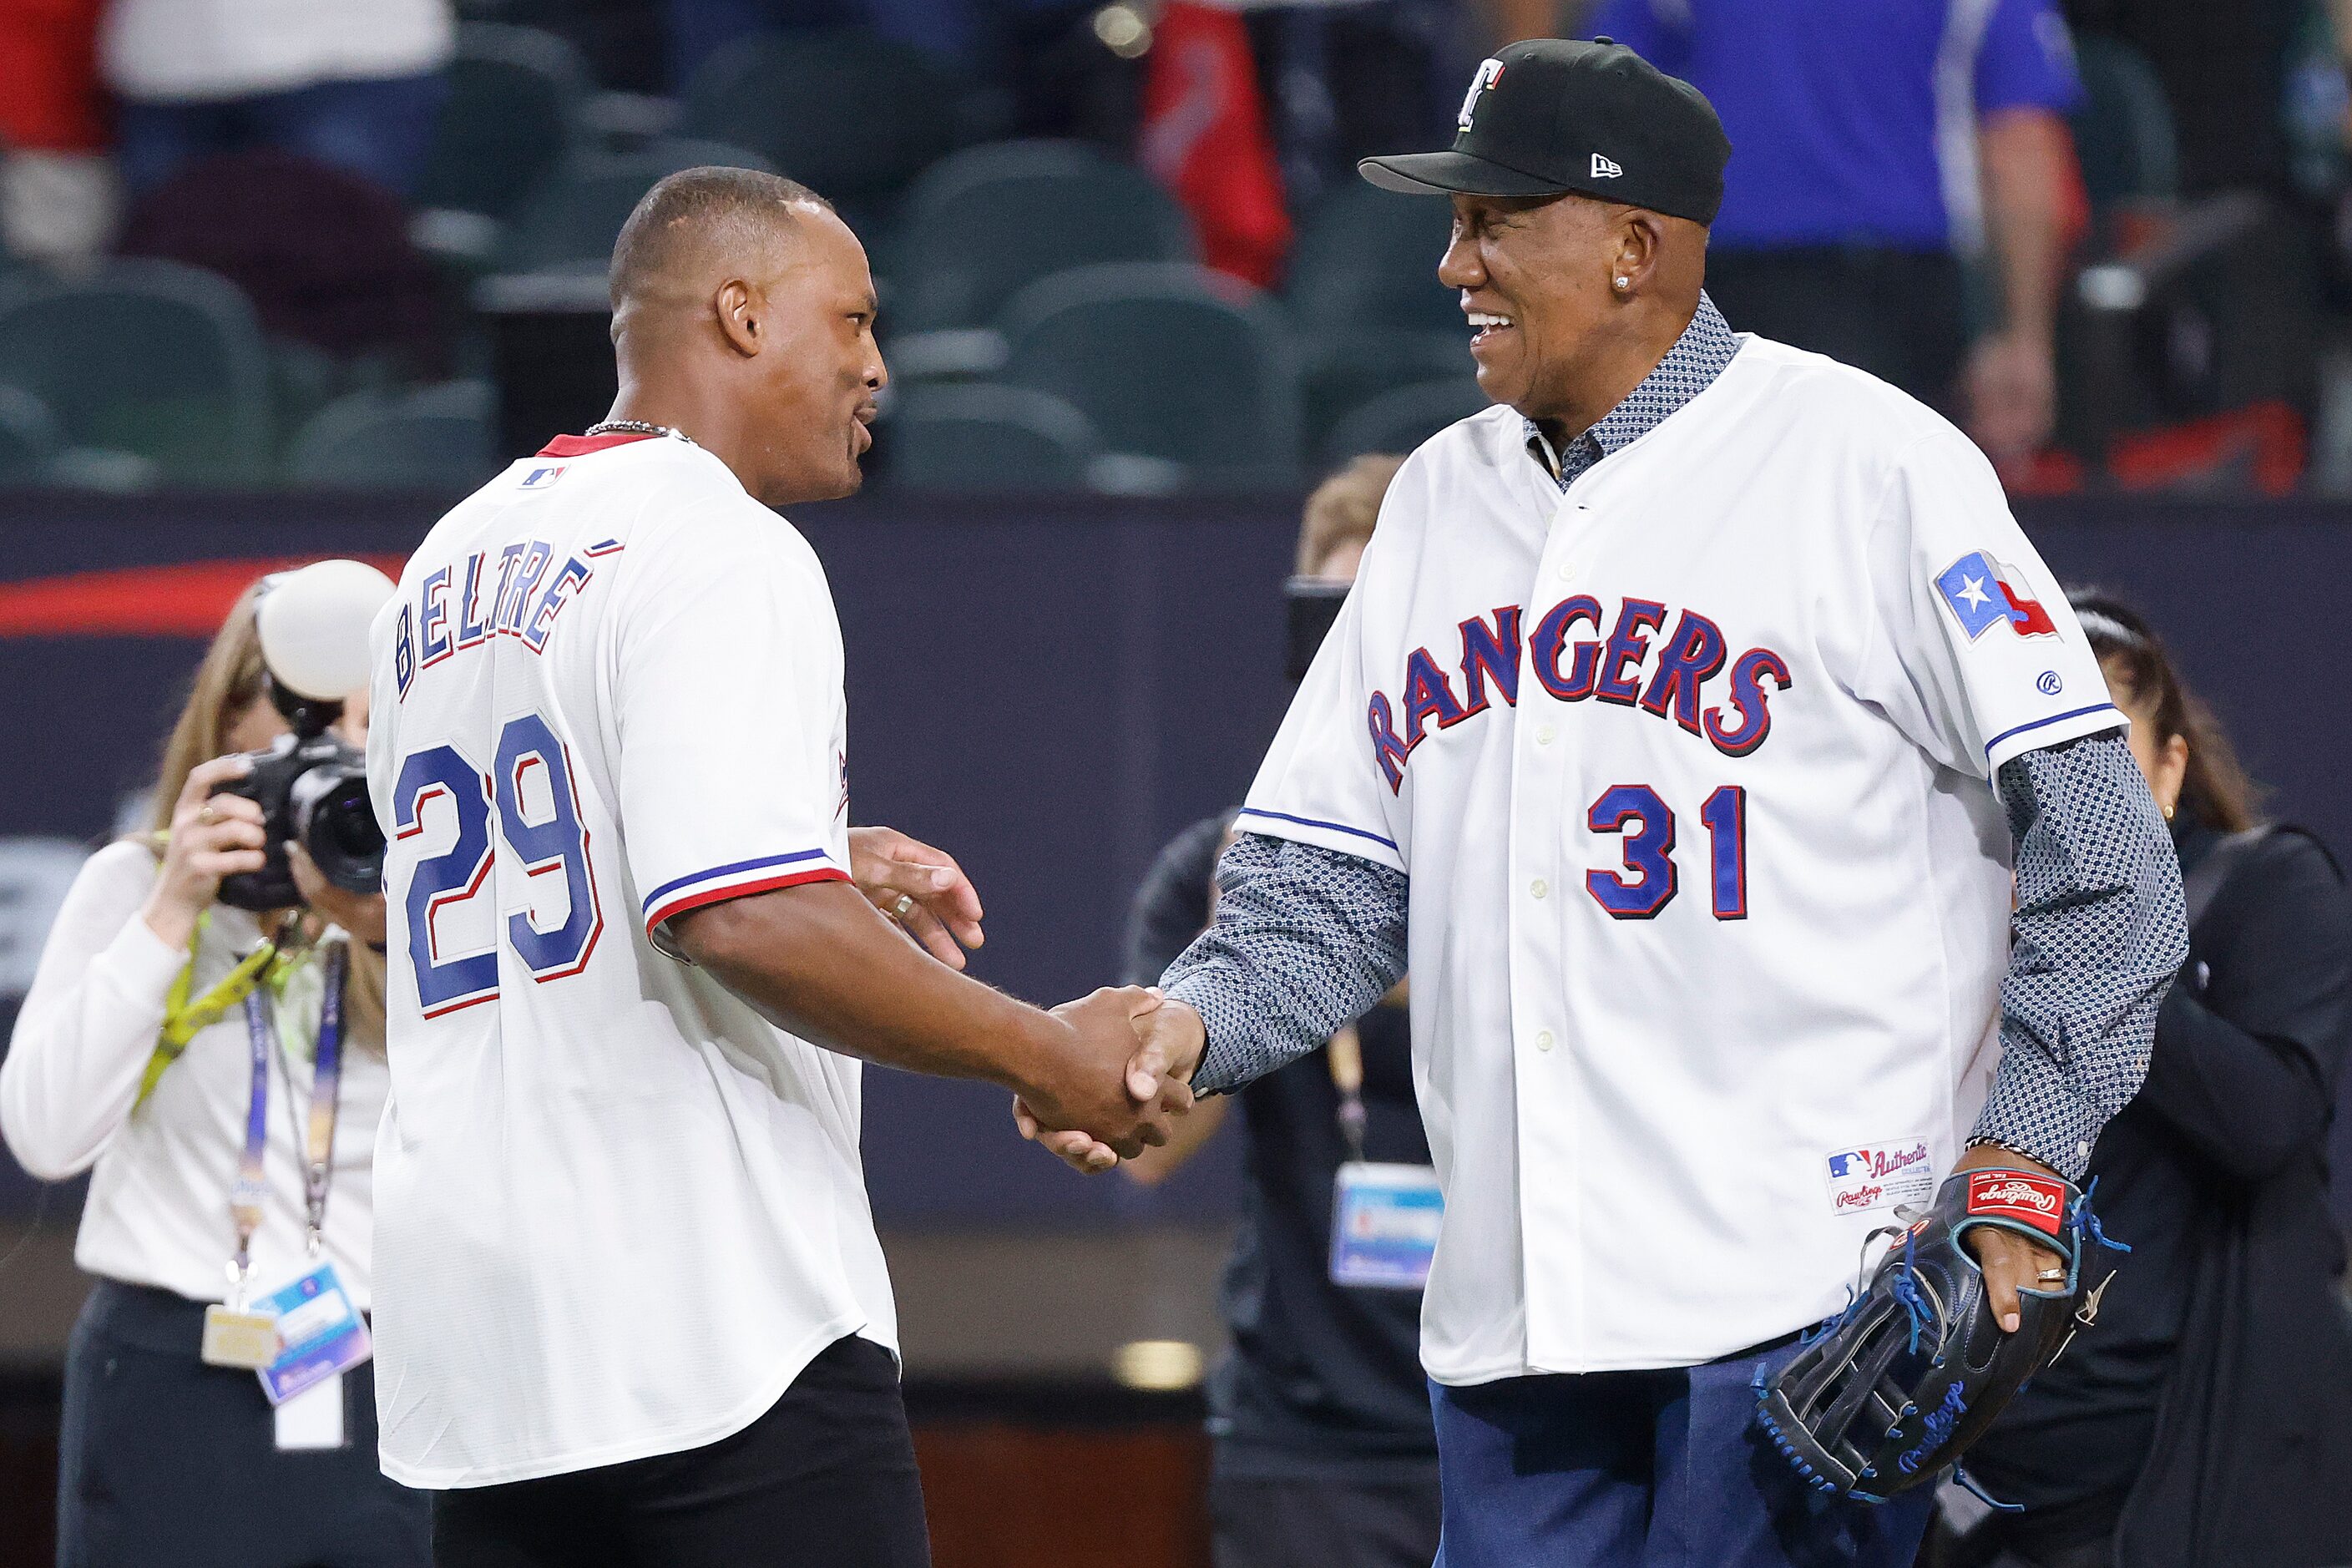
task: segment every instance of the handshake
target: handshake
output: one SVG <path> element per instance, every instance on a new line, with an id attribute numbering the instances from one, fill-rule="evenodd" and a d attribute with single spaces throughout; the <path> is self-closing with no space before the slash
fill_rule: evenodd
<path id="1" fill-rule="evenodd" d="M 1169 1140 L 1170 1118 L 1189 1112 L 1194 1099 L 1188 1083 L 1206 1042 L 1200 1015 L 1185 1004 L 1167 1002 L 1154 987 L 1105 987 L 1051 1010 L 1050 1016 L 1066 1029 L 1060 1049 L 1027 1076 L 1013 1102 L 1015 1121 L 1024 1137 L 1038 1142 L 1082 1173 L 1099 1173 Z"/>

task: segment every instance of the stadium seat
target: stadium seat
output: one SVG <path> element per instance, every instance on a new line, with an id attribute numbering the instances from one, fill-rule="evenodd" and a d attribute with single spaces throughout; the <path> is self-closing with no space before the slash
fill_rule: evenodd
<path id="1" fill-rule="evenodd" d="M 1061 396 L 1088 416 L 1110 454 L 1140 456 L 1182 466 L 1189 487 L 1222 489 L 1289 485 L 1297 479 L 1298 414 L 1296 363 L 1286 324 L 1270 303 L 1243 284 L 1202 268 L 1172 264 L 1123 263 L 1074 269 L 1029 285 L 1008 304 L 999 322 L 1010 347 L 1003 381 Z"/>
<path id="2" fill-rule="evenodd" d="M 1378 328 L 1465 334 L 1457 296 L 1438 282 L 1435 272 L 1450 235 L 1451 206 L 1440 199 L 1401 195 L 1352 180 L 1317 204 L 1305 219 L 1289 261 L 1283 298 L 1303 332 L 1320 333 Z"/>
<path id="3" fill-rule="evenodd" d="M 922 169 L 952 150 L 967 135 L 969 89 L 926 52 L 854 28 L 761 35 L 716 55 L 695 73 L 683 93 L 680 132 L 742 146 L 767 157 L 778 170 L 846 207 L 861 207 L 898 191 Z"/>
<path id="4" fill-rule="evenodd" d="M 55 417 L 63 439 L 74 447 L 136 455 L 163 481 L 234 484 L 257 481 L 266 475 L 270 436 L 268 374 L 263 340 L 250 304 L 232 284 L 210 273 L 164 261 L 121 259 L 86 279 L 0 284 L 0 379 L 38 397 Z"/>
<path id="5" fill-rule="evenodd" d="M 588 70 L 575 47 L 554 35 L 530 28 L 471 22 L 459 28 L 457 53 L 448 71 L 450 92 L 439 117 L 433 143 L 416 195 L 417 205 L 505 218 L 572 153 L 576 142 L 581 109 L 591 90 Z"/>
<path id="6" fill-rule="evenodd" d="M 900 489 L 932 491 L 1034 491 L 1085 489 L 1099 444 L 1092 426 L 1079 411 L 1058 397 L 1024 388 L 981 384 L 914 388 L 892 409 L 883 438 L 890 485 Z"/>
<path id="7" fill-rule="evenodd" d="M 0 484 L 37 484 L 44 479 L 60 444 L 55 420 L 38 398 L 16 386 L 0 384 Z"/>
<path id="8" fill-rule="evenodd" d="M 922 173 L 908 193 L 887 269 L 898 289 L 891 313 L 900 332 L 986 326 L 1017 289 L 1058 270 L 1122 261 L 1190 262 L 1197 258 L 1192 226 L 1181 205 L 1151 177 L 1083 143 L 1053 141 L 996 142 L 956 153 Z"/>
<path id="9" fill-rule="evenodd" d="M 494 391 L 488 382 L 463 381 L 425 388 L 394 398 L 368 391 L 352 395 L 321 410 L 295 437 L 284 467 L 289 483 L 329 488 L 462 490 L 477 486 L 495 473 L 500 464 L 493 449 Z"/>
<path id="10" fill-rule="evenodd" d="M 694 139 L 663 139 L 634 153 L 582 158 L 562 168 L 516 213 L 497 252 L 497 270 L 512 273 L 584 264 L 604 267 L 624 223 L 639 200 L 660 179 L 686 169 L 712 165 L 773 171 L 765 159 L 743 149 Z"/>
<path id="11" fill-rule="evenodd" d="M 1456 296 L 1439 284 L 1434 274 L 1447 240 L 1451 209 L 1440 200 L 1403 196 L 1353 181 L 1325 198 L 1307 215 L 1290 262 L 1284 294 L 1304 343 L 1304 417 L 1311 444 L 1320 450 L 1334 437 L 1339 419 L 1374 397 L 1404 385 L 1469 374 L 1468 335 Z"/>
<path id="12" fill-rule="evenodd" d="M 1353 457 L 1367 453 L 1407 454 L 1444 428 L 1494 406 L 1470 377 L 1399 386 L 1365 403 L 1339 421 L 1319 450 L 1326 466 L 1336 466 Z"/>
<path id="13" fill-rule="evenodd" d="M 2076 62 L 2084 88 L 2084 100 L 2069 118 L 2086 192 L 2095 211 L 2104 211 L 2122 201 L 2171 199 L 2179 195 L 2177 137 L 2173 119 L 2163 84 L 2147 57 L 2127 42 L 2086 33 L 2076 39 Z"/>

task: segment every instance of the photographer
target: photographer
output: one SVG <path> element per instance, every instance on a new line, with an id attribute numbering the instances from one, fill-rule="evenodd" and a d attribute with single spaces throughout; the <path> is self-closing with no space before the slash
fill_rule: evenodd
<path id="1" fill-rule="evenodd" d="M 333 667 L 310 642 L 347 642 L 363 672 L 367 594 L 388 597 L 389 584 L 356 563 L 331 563 L 247 589 L 214 640 L 163 752 L 152 832 L 109 844 L 83 867 L 50 933 L 0 1075 L 0 1132 L 26 1169 L 50 1181 L 92 1170 L 75 1258 L 98 1280 L 73 1332 L 66 1365 L 57 1519 L 60 1564 L 262 1568 L 426 1563 L 427 1506 L 377 1471 L 373 1389 L 364 1360 L 272 1402 L 256 1371 L 283 1362 L 268 1296 L 293 1281 L 312 1295 L 340 1287 L 353 1315 L 369 1305 L 373 1135 L 384 1103 L 383 897 L 334 888 L 299 845 L 267 856 L 269 838 L 292 838 L 282 804 L 246 754 L 279 747 L 264 773 L 283 778 L 289 710 L 320 729 L 340 706 L 288 694 L 289 655 L 266 643 L 257 605 L 275 594 L 278 637 L 309 669 Z M 342 714 L 341 741 L 362 741 L 364 709 Z M 251 1327 L 241 1357 L 221 1328 Z M 315 594 L 320 572 L 341 593 Z"/>

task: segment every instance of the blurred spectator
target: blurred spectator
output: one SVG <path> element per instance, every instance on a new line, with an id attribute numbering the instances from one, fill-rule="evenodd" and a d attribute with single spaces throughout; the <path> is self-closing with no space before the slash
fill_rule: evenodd
<path id="1" fill-rule="evenodd" d="M 1306 211 L 1333 181 L 1351 182 L 1359 159 L 1401 146 L 1440 145 L 1451 137 L 1461 80 L 1468 75 L 1477 58 L 1462 50 L 1460 6 L 1453 0 L 1296 0 L 1253 7 L 1246 15 L 1252 46 L 1273 113 L 1287 204 L 1294 213 Z"/>
<path id="2" fill-rule="evenodd" d="M 1292 235 L 1264 95 L 1244 22 L 1235 12 L 1199 0 L 1171 0 L 1159 13 L 1150 50 L 1145 57 L 1139 160 L 1178 196 L 1193 216 L 1205 264 L 1260 288 L 1270 287 L 1278 277 Z"/>
<path id="3" fill-rule="evenodd" d="M 84 263 L 102 252 L 110 239 L 116 200 L 97 78 L 95 35 L 102 0 L 0 0 L 0 81 L 8 84 L 0 103 L 0 247 L 21 257 L 67 268 Z"/>
<path id="4" fill-rule="evenodd" d="M 1708 290 L 1733 326 L 1832 355 L 1948 409 L 1966 350 L 1965 423 L 1995 461 L 2010 465 L 2031 455 L 2051 434 L 2055 401 L 2053 337 L 2063 226 L 2077 183 L 2063 113 L 2079 95 L 2068 36 L 2052 0 L 1993 0 L 1982 6 L 1897 5 L 1864 0 L 1605 0 L 1588 23 L 1702 89 L 1716 105 L 1734 147 L 1708 256 Z M 1998 273 L 1999 321 L 1968 346 L 1960 260 L 1988 245 Z"/>
<path id="5" fill-rule="evenodd" d="M 2345 1247 L 2327 1207 L 2325 1156 L 2333 1097 L 2352 1023 L 2352 896 L 2328 851 L 2301 829 L 2257 823 L 2248 784 L 2217 721 L 2179 679 L 2159 641 L 2136 613 L 2105 595 L 2070 595 L 2117 704 L 2131 716 L 2130 744 L 2171 827 L 2184 873 L 2191 930 L 2190 957 L 2162 1007 L 2147 1084 L 2099 1138 L 2089 1167 L 2104 1226 L 2132 1250 L 2105 1256 L 2111 1279 L 2092 1281 L 2097 1321 L 2025 1388 L 1969 1454 L 1969 1468 L 1993 1496 L 2025 1505 L 2023 1513 L 1994 1516 L 1957 1544 L 1947 1531 L 1931 1560 L 1943 1568 L 2189 1568 L 2222 1563 L 2319 1568 L 2352 1558 L 2352 1335 L 2338 1292 Z"/>
<path id="6" fill-rule="evenodd" d="M 672 82 L 679 90 L 703 63 L 727 45 L 759 33 L 804 28 L 863 27 L 881 36 L 960 59 L 970 56 L 976 42 L 979 0 L 665 0 Z"/>
<path id="7" fill-rule="evenodd" d="M 119 96 L 118 151 L 124 181 L 134 194 L 161 183 L 182 164 L 208 154 L 258 146 L 278 148 L 355 172 L 404 196 L 412 189 L 429 146 L 455 38 L 449 0 L 113 0 L 105 18 L 100 51 L 105 79 Z"/>
<path id="8" fill-rule="evenodd" d="M 1245 1144 L 1243 1218 L 1221 1290 L 1234 1349 L 1208 1383 L 1213 1459 L 1210 1493 L 1215 1568 L 1424 1568 L 1436 1551 L 1440 1515 L 1434 1437 L 1418 1352 L 1421 1291 L 1336 1285 L 1329 1271 L 1335 1186 L 1343 1163 L 1355 1158 L 1426 1167 L 1431 1161 L 1414 1094 L 1402 986 L 1324 1048 L 1230 1095 L 1209 1098 L 1175 1123 L 1172 1142 L 1122 1167 L 1137 1181 L 1156 1184 L 1206 1143 L 1237 1110 Z M 1134 900 L 1126 970 L 1132 983 L 1151 984 L 1210 921 L 1213 865 L 1230 836 L 1230 812 L 1194 825 L 1166 847 Z M 1327 481 L 1309 499 L 1297 556 L 1300 574 L 1335 584 L 1351 581 L 1399 458 L 1365 456 Z M 1294 668 L 1312 650 L 1294 647 Z"/>

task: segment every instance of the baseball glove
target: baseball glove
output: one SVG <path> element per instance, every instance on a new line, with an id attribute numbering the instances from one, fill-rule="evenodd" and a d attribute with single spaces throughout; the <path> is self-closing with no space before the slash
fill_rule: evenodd
<path id="1" fill-rule="evenodd" d="M 2062 1349 L 2076 1325 L 2093 1320 L 2083 1289 L 2084 1250 L 2093 1244 L 2128 1250 L 2100 1234 L 2084 1194 L 2062 1178 L 2014 1169 L 1957 1173 L 1943 1184 L 1927 1212 L 1899 1206 L 1901 1224 L 1872 1234 L 1895 1237 L 1862 1293 L 1845 1310 L 1807 1336 L 1799 1352 L 1774 1375 L 1758 1373 L 1759 1420 L 1783 1454 L 1822 1491 L 1879 1502 L 1939 1476 L 1993 1420 L 2019 1388 Z M 2004 1334 L 1991 1310 L 1975 1256 L 1962 1243 L 1979 1226 L 2006 1227 L 2053 1249 L 2064 1260 L 2064 1283 L 2020 1291 L 2020 1328 Z"/>

